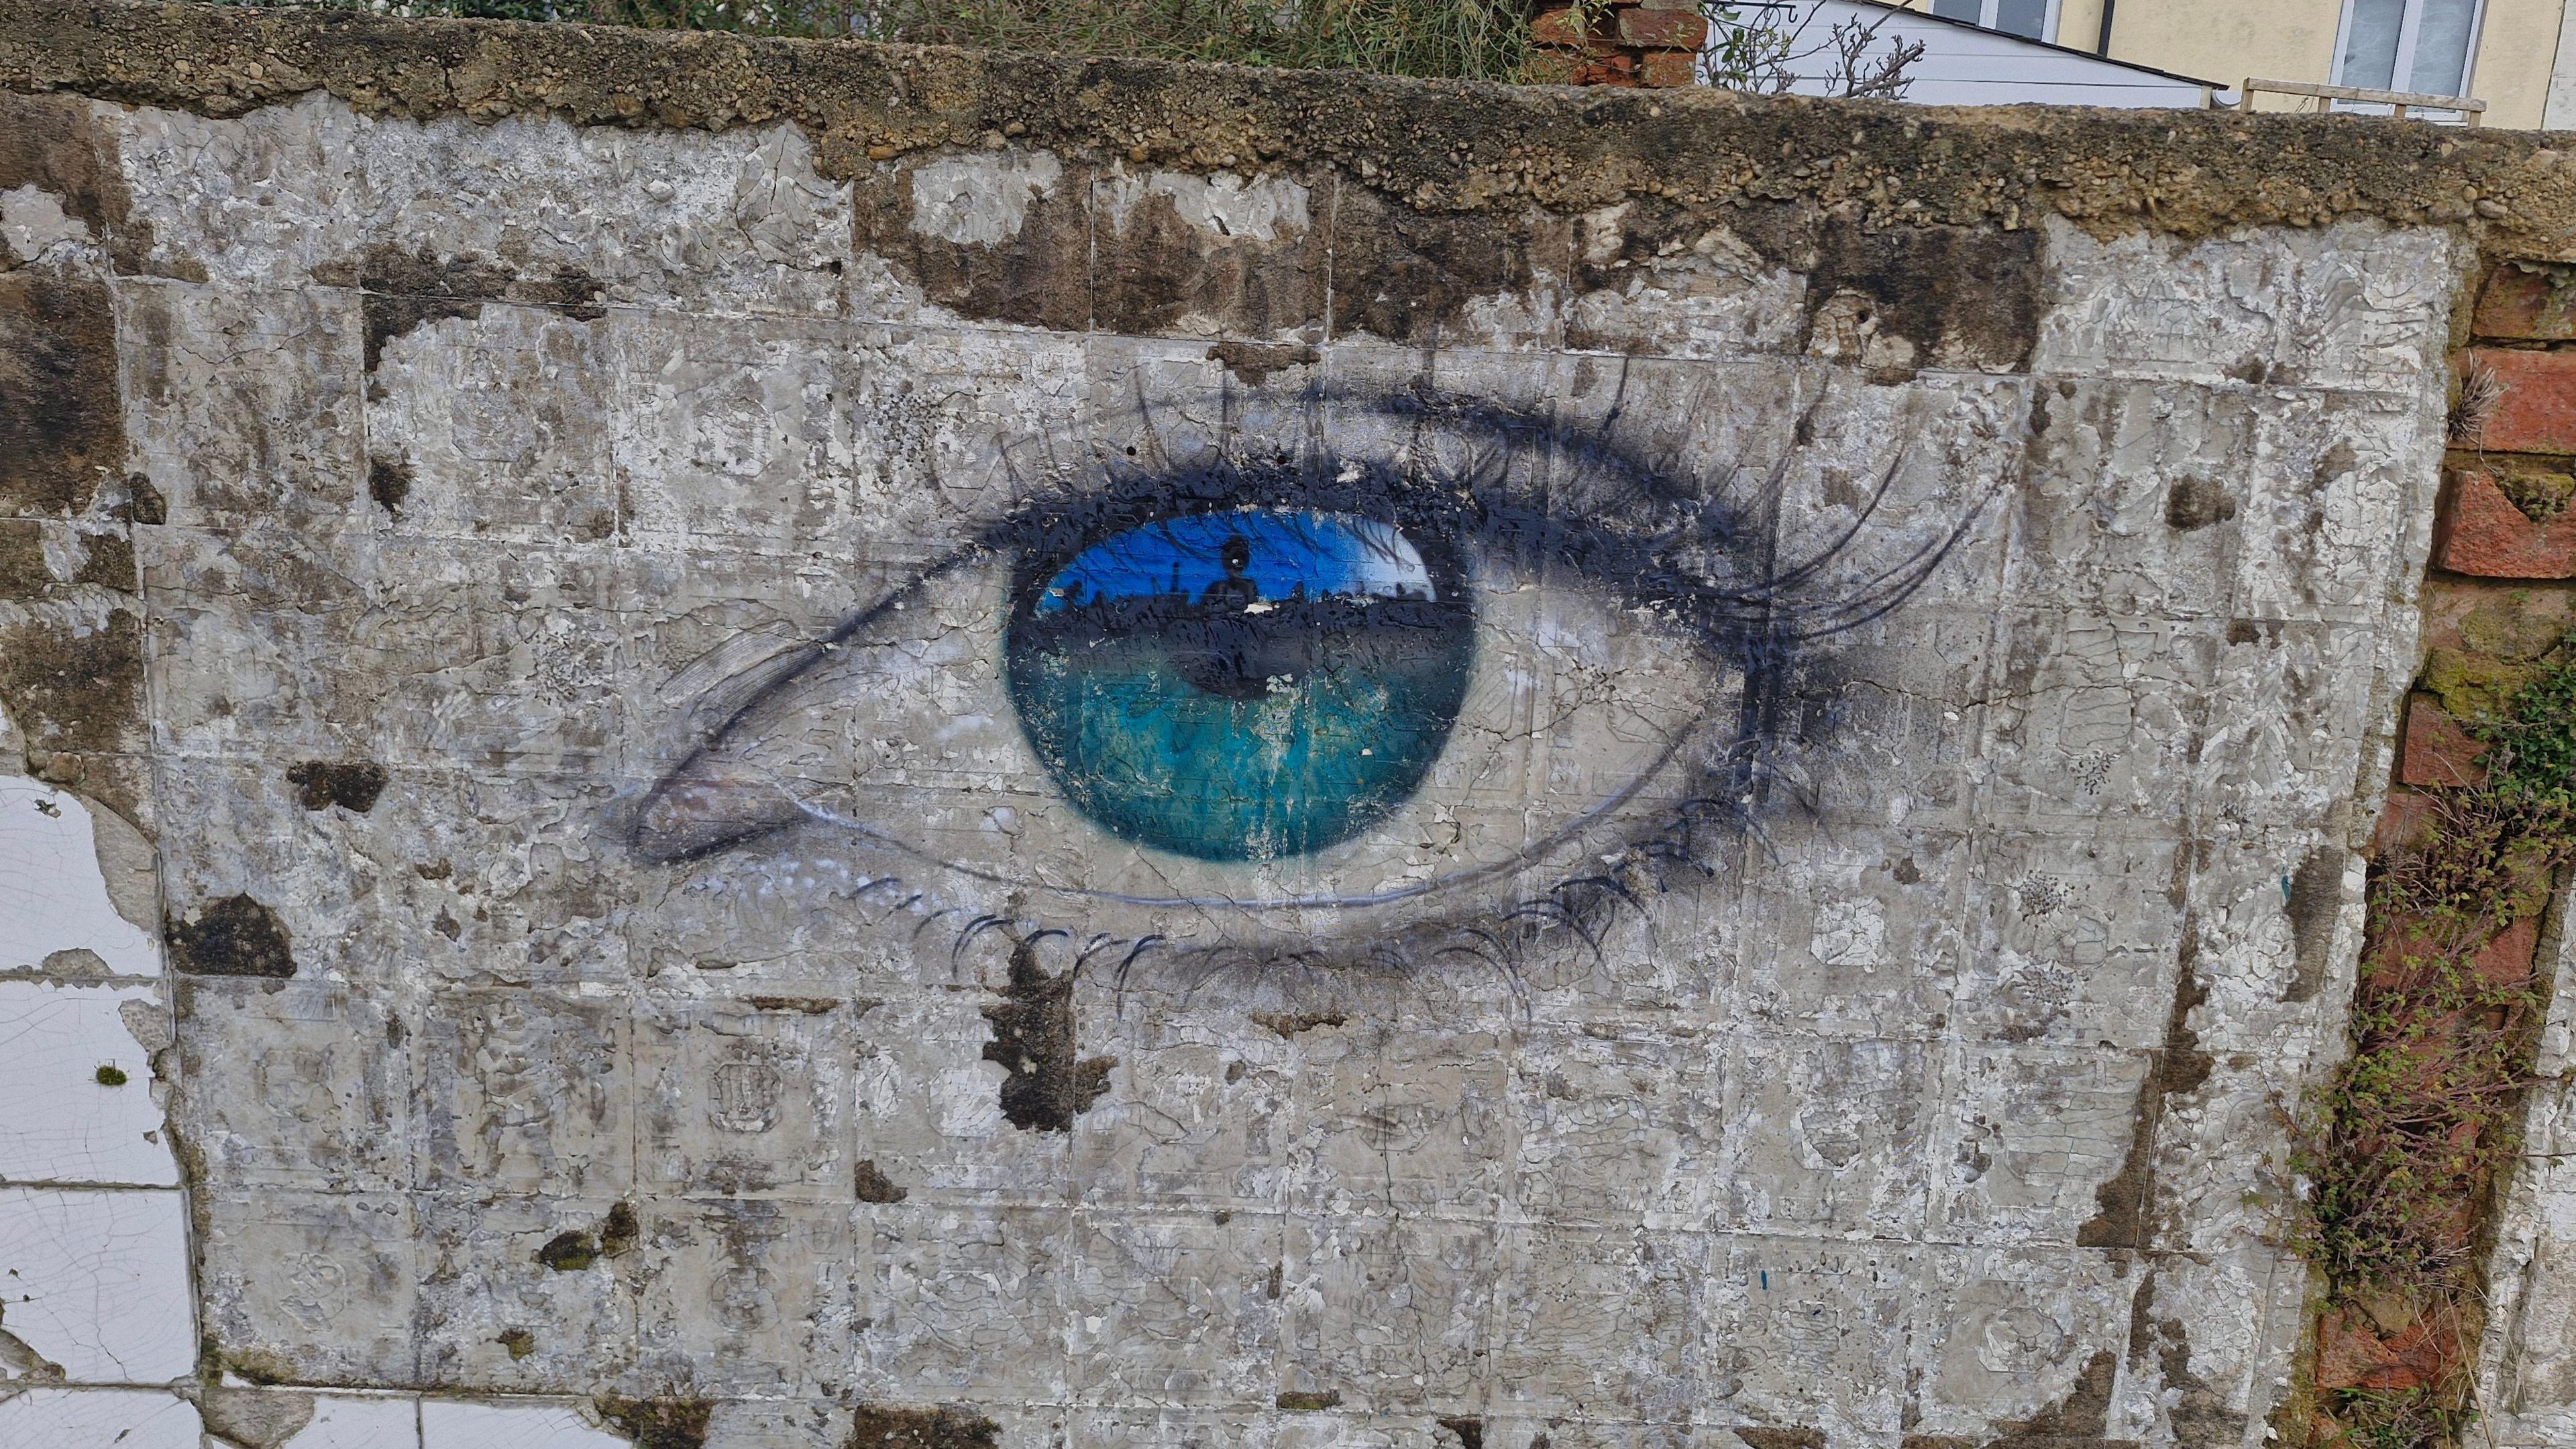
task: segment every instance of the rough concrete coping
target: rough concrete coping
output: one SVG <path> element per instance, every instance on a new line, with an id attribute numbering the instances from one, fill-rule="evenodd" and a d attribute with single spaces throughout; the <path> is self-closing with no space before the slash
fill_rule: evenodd
<path id="1" fill-rule="evenodd" d="M 1936 223 L 2024 226 L 2058 213 L 2101 235 L 2144 229 L 2190 237 L 2253 224 L 2313 225 L 2352 215 L 2462 225 L 2494 252 L 2576 260 L 2576 165 L 2537 135 L 2350 117 L 2036 107 L 1955 108 L 1759 97 L 1710 89 L 1643 92 L 1404 80 L 1357 75 L 512 22 L 389 19 L 357 13 L 47 0 L 0 0 L 0 85 L 229 116 L 322 89 L 369 113 L 417 116 L 553 115 L 576 123 L 709 128 L 794 121 L 813 137 L 824 173 L 847 178 L 871 162 L 935 148 L 1024 145 L 1175 170 L 1307 173 L 1327 167 L 1425 211 L 1588 210 L 1635 198 L 1695 210 L 1770 200 L 1851 209 L 1866 226 Z"/>

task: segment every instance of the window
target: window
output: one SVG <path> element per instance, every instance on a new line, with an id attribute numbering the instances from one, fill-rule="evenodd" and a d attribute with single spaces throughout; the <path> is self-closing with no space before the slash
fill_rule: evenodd
<path id="1" fill-rule="evenodd" d="M 2055 0 L 1933 0 L 1932 11 L 1937 17 L 1964 22 L 2030 39 L 2047 40 L 2052 27 L 2049 22 Z"/>
<path id="2" fill-rule="evenodd" d="M 2346 0 L 2342 43 L 2335 82 L 2347 86 L 2454 96 L 2467 95 L 2471 61 L 2482 7 L 2481 0 Z"/>

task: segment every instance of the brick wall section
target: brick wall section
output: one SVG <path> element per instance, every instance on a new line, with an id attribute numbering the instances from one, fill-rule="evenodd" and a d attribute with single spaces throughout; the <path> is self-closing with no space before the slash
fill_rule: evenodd
<path id="1" fill-rule="evenodd" d="M 2489 706 L 2566 632 L 2565 606 L 2555 598 L 2576 571 L 2576 385 L 2576 269 L 2507 261 L 2494 267 L 2483 283 L 2473 314 L 2471 345 L 2455 359 L 2457 409 L 2426 596 L 2428 656 L 2420 689 L 2409 701 L 2398 775 L 2401 787 L 2440 787 L 2482 779 L 2475 761 L 2481 747 L 2458 721 Z M 2390 802 L 2390 819 L 2417 812 L 2401 790 Z"/>
<path id="2" fill-rule="evenodd" d="M 1709 32 L 1695 0 L 1576 0 L 1575 5 L 1543 7 L 1533 20 L 1531 80 L 1582 85 L 1669 87 L 1695 83 L 1698 54 Z"/>
<path id="3" fill-rule="evenodd" d="M 2503 707 L 2522 680 L 2556 656 L 2576 620 L 2576 395 L 2576 269 L 2508 261 L 2492 266 L 2480 285 L 2467 346 L 2453 358 L 2455 411 L 2431 566 L 2423 593 L 2425 660 L 2404 712 L 2396 775 L 2372 848 L 2379 858 L 2423 840 L 2442 818 L 2442 794 L 2487 779 L 2473 721 Z M 2325 1313 L 2319 1321 L 2313 1370 L 2316 1388 L 2399 1391 L 2438 1386 L 2476 1357 L 2476 1316 L 2438 1303 L 2408 1303 L 2392 1297 Z M 2501 986 L 2527 983 L 2534 972 L 2540 922 L 2530 916 L 2510 923 L 2477 951 L 2471 963 L 2477 976 Z M 2480 1232 L 2488 1203 L 2462 1202 L 2457 1231 Z M 2338 1444 L 2342 1427 L 2323 1417 L 2312 1428 L 2311 1444 Z M 2391 924 L 2373 919 L 2374 939 Z"/>

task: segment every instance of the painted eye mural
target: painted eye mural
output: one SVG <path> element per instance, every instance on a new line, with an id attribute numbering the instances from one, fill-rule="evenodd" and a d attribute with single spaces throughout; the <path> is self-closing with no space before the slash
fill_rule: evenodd
<path id="1" fill-rule="evenodd" d="M 1778 671 L 1903 601 L 1962 537 L 1974 510 L 1874 536 L 1873 519 L 1903 459 L 1894 452 L 1836 535 L 1784 556 L 1777 519 L 1785 464 L 1657 458 L 1621 436 L 1617 411 L 1581 427 L 1419 387 L 1382 396 L 1228 399 L 1216 428 L 1160 419 L 1140 403 L 1138 428 L 1036 440 L 1010 468 L 1014 505 L 819 639 L 789 646 L 707 690 L 663 774 L 630 813 L 633 847 L 661 862 L 791 860 L 768 888 L 866 892 L 967 919 L 1060 922 L 1095 939 L 1308 954 L 1340 933 L 1379 942 L 1420 927 L 1488 933 L 1498 920 L 1561 924 L 1715 872 L 1761 768 Z"/>

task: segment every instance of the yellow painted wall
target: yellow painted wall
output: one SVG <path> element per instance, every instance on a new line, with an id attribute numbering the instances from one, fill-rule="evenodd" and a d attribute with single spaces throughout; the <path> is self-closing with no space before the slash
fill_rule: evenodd
<path id="1" fill-rule="evenodd" d="M 2526 128 L 2540 127 L 2566 0 L 2489 0 L 2471 80 L 2471 95 L 2489 101 L 2486 125 Z"/>
<path id="2" fill-rule="evenodd" d="M 2331 81 L 2344 0 L 2117 0 L 2110 58 L 2217 81 L 2231 89 L 2248 77 L 2321 83 Z M 2567 0 L 2487 0 L 2470 94 L 2488 102 L 2487 125 L 2536 129 L 2540 125 Z M 2102 0 L 2060 0 L 2056 44 L 2091 52 L 2098 41 Z M 2257 104 L 2267 110 L 2314 108 L 2315 102 L 2265 95 Z M 1901 0 L 1907 9 L 1930 10 L 1929 0 Z"/>

